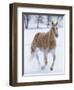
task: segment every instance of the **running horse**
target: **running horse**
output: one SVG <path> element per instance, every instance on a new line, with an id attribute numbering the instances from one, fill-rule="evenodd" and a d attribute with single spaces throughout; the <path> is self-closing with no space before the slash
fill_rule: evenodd
<path id="1" fill-rule="evenodd" d="M 43 69 L 44 69 L 47 64 L 48 64 L 47 55 L 47 54 L 51 52 L 53 57 L 53 61 L 50 67 L 50 70 L 53 70 L 54 65 L 56 57 L 55 53 L 56 45 L 56 37 L 58 37 L 58 26 L 57 28 L 58 24 L 57 26 L 58 22 L 57 21 L 54 25 L 53 21 L 52 24 L 51 28 L 48 32 L 44 33 L 46 32 L 39 32 L 35 35 L 31 45 L 31 55 L 33 56 L 35 52 L 37 54 L 35 54 L 39 63 L 39 57 L 37 53 L 36 52 L 37 48 L 41 50 L 43 53 L 44 57 L 44 61 L 45 65 L 40 68 Z"/>

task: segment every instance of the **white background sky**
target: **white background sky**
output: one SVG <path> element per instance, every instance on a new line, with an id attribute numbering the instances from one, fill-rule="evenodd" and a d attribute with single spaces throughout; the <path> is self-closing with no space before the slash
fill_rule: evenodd
<path id="1" fill-rule="evenodd" d="M 19 87 L 12 87 L 8 85 L 9 79 L 9 3 L 11 3 L 15 0 L 2 0 L 0 0 L 0 90 L 35 90 L 33 89 L 38 90 L 38 89 L 45 90 L 50 90 L 48 89 L 53 90 L 60 90 L 58 89 L 63 90 L 73 90 L 74 88 L 74 81 L 73 84 L 65 84 L 51 85 L 34 86 Z M 16 0 L 15 1 L 15 2 L 33 3 L 38 3 L 42 4 L 40 3 L 47 4 L 51 4 L 55 5 L 53 4 L 62 5 L 72 5 L 74 10 L 74 0 Z M 74 17 L 74 12 L 73 11 L 73 15 Z M 73 17 L 73 22 L 74 20 L 74 19 Z M 74 24 L 73 27 L 74 29 Z"/>

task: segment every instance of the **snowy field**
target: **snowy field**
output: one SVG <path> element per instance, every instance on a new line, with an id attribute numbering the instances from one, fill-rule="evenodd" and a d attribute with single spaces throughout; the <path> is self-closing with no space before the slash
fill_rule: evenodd
<path id="1" fill-rule="evenodd" d="M 61 27 L 59 27 L 58 34 L 59 35 L 57 39 L 56 55 L 56 58 L 54 66 L 53 71 L 50 70 L 50 67 L 52 63 L 53 59 L 51 53 L 48 54 L 48 64 L 42 71 L 41 67 L 44 65 L 43 57 L 43 53 L 41 52 L 39 52 L 39 54 L 40 66 L 39 63 L 38 64 L 37 60 L 35 56 L 32 60 L 30 59 L 31 53 L 30 54 L 31 50 L 30 47 L 31 49 L 31 44 L 34 37 L 37 32 L 46 32 L 50 29 L 43 29 L 39 30 L 41 29 L 37 30 L 39 29 L 35 30 L 37 29 L 33 30 L 24 30 L 24 76 L 28 76 L 29 74 L 29 76 L 34 75 L 55 75 L 60 74 L 58 75 L 64 74 L 64 69 L 65 71 L 64 66 L 65 68 L 65 62 L 64 64 L 65 60 L 65 56 L 64 45 L 64 29 Z"/>

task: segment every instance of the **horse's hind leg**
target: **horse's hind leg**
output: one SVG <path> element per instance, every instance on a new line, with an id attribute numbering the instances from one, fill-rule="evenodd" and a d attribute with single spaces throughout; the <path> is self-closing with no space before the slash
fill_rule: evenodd
<path id="1" fill-rule="evenodd" d="M 36 52 L 36 56 L 39 66 L 40 64 L 39 57 L 37 53 Z"/>
<path id="2" fill-rule="evenodd" d="M 31 48 L 31 55 L 30 59 L 32 60 L 35 55 L 36 50 L 36 46 L 32 43 Z"/>
<path id="3" fill-rule="evenodd" d="M 35 55 L 38 62 L 39 66 L 40 64 L 38 53 L 37 49 L 35 44 L 34 43 L 31 47 L 31 58 L 32 60 Z"/>
<path id="4" fill-rule="evenodd" d="M 53 60 L 52 64 L 50 68 L 50 70 L 54 70 L 53 69 L 55 62 L 55 58 L 56 58 L 55 54 L 55 50 L 54 49 L 52 53 L 53 57 Z"/>

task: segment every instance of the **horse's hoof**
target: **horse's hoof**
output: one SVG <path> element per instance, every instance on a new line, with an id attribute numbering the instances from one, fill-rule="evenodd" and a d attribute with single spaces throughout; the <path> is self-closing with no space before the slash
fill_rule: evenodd
<path id="1" fill-rule="evenodd" d="M 50 70 L 53 71 L 53 68 L 51 66 Z"/>

